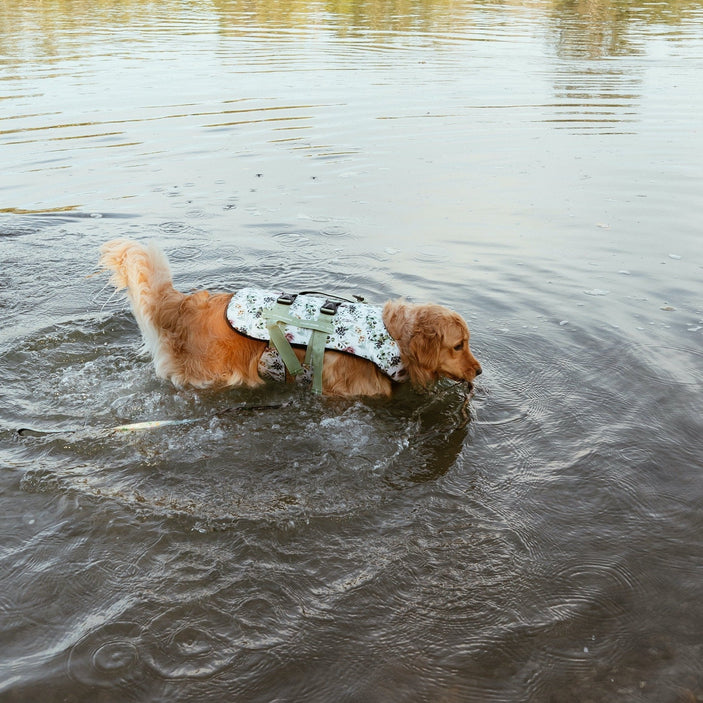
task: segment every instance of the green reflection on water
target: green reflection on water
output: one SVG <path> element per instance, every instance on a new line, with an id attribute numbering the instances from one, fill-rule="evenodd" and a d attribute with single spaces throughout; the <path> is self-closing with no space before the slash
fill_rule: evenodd
<path id="1" fill-rule="evenodd" d="M 62 53 L 62 38 L 69 34 L 72 46 L 82 37 L 93 39 L 96 32 L 113 32 L 116 40 L 127 27 L 133 32 L 189 33 L 196 30 L 195 24 L 217 22 L 216 31 L 233 32 L 257 29 L 298 30 L 320 26 L 345 36 L 357 32 L 419 33 L 448 32 L 461 33 L 463 27 L 477 21 L 483 12 L 504 13 L 506 22 L 516 21 L 525 11 L 549 16 L 556 44 L 567 55 L 599 57 L 637 52 L 637 45 L 626 38 L 631 24 L 674 26 L 691 15 L 703 11 L 703 0 L 674 0 L 642 3 L 636 0 L 537 0 L 530 2 L 515 0 L 484 0 L 480 2 L 445 0 L 205 0 L 184 5 L 180 0 L 160 0 L 157 4 L 138 0 L 48 0 L 38 3 L 33 0 L 3 0 L 0 4 L 0 48 L 4 55 L 0 65 L 34 53 L 51 56 Z"/>

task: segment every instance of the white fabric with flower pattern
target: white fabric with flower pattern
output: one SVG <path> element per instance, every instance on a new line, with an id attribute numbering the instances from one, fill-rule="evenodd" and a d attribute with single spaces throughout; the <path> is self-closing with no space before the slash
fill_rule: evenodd
<path id="1" fill-rule="evenodd" d="M 325 348 L 355 355 L 371 361 L 384 373 L 396 381 L 406 380 L 406 372 L 402 363 L 398 345 L 385 328 L 382 317 L 382 308 L 364 303 L 341 302 L 334 317 L 334 332 L 328 336 Z M 226 312 L 227 320 L 234 330 L 252 338 L 269 341 L 269 334 L 263 312 L 275 305 L 282 292 L 244 287 L 233 295 Z M 289 314 L 302 320 L 316 320 L 327 298 L 312 294 L 299 294 L 288 308 Z M 291 345 L 307 346 L 311 336 L 311 330 L 287 324 L 284 329 L 285 335 Z M 269 375 L 275 378 L 285 377 L 280 359 L 267 352 L 263 357 L 266 361 L 265 367 L 271 366 Z"/>

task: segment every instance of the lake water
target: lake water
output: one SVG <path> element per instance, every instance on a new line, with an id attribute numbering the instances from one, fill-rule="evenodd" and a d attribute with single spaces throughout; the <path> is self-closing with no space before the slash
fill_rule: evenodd
<path id="1" fill-rule="evenodd" d="M 0 396 L 0 701 L 428 702 L 684 702 L 703 701 L 703 41 L 703 1 L 325 2 L 4 0 L 0 5 Z M 126 304 L 95 271 L 100 244 L 116 236 L 158 241 L 170 257 L 177 287 L 232 290 L 244 284 L 362 294 L 374 303 L 398 296 L 450 305 L 470 321 L 473 350 L 484 368 L 464 423 L 461 391 L 447 383 L 425 397 L 403 390 L 393 402 L 332 402 L 286 386 L 222 393 L 178 391 L 156 378 Z M 185 424 L 114 435 L 104 428 L 150 420 L 190 420 Z M 61 433 L 19 437 L 18 427 Z"/>

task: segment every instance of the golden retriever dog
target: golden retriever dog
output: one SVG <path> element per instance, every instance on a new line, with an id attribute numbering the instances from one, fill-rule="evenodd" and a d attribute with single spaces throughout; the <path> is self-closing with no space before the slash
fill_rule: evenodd
<path id="1" fill-rule="evenodd" d="M 210 293 L 205 290 L 185 295 L 174 288 L 169 265 L 163 253 L 156 247 L 118 238 L 103 245 L 99 265 L 112 272 L 111 282 L 119 290 L 125 288 L 147 349 L 152 353 L 157 375 L 172 382 L 177 387 L 211 388 L 233 386 L 254 387 L 264 383 L 260 373 L 260 362 L 270 343 L 235 332 L 226 315 L 233 293 Z M 408 380 L 417 390 L 426 389 L 441 377 L 466 383 L 471 389 L 473 380 L 483 370 L 469 348 L 469 329 L 461 316 L 445 307 L 433 304 L 414 304 L 399 300 L 387 301 L 382 309 L 382 320 L 388 333 L 397 344 L 403 368 L 403 380 Z M 334 396 L 390 396 L 397 383 L 372 361 L 340 351 L 325 350 L 322 372 L 322 393 Z M 295 354 L 303 361 L 305 349 L 295 348 Z"/>

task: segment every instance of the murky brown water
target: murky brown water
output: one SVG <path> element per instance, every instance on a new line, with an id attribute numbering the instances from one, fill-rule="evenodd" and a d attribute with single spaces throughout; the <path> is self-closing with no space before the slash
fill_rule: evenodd
<path id="1" fill-rule="evenodd" d="M 193 701 L 670 702 L 703 700 L 703 266 L 701 220 L 703 209 L 703 2 L 227 2 L 25 2 L 0 2 L 0 375 L 0 701 Z M 459 390 L 444 385 L 428 398 L 402 392 L 396 402 L 329 402 L 283 387 L 221 393 L 179 392 L 156 379 L 124 302 L 94 273 L 99 245 L 116 235 L 158 240 L 169 255 L 179 287 L 232 288 L 245 284 L 359 293 L 376 302 L 397 295 L 449 304 L 470 320 L 473 347 L 484 367 L 467 426 L 461 426 Z M 103 428 L 152 419 L 191 419 L 191 423 L 111 436 Z M 18 438 L 15 429 L 27 426 L 64 433 Z M 274 407 L 220 414 L 241 402 Z"/>

